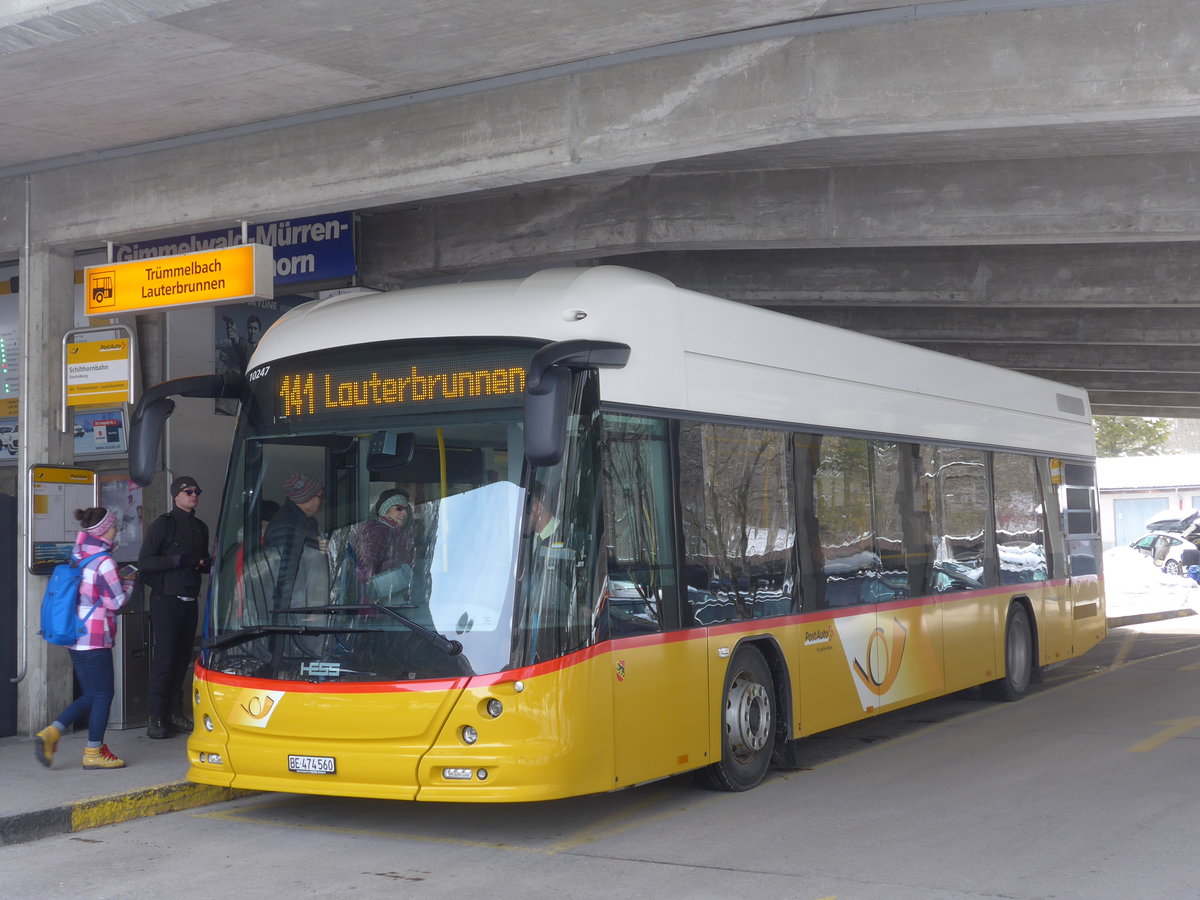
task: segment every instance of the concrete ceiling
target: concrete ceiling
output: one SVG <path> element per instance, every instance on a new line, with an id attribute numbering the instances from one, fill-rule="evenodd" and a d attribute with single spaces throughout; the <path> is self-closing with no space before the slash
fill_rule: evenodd
<path id="1" fill-rule="evenodd" d="M 115 233 L 178 233 L 168 224 L 344 208 L 365 210 L 365 278 L 380 286 L 567 261 L 617 261 L 662 273 L 686 286 L 1078 384 L 1091 390 L 1097 413 L 1200 416 L 1200 285 L 1191 262 L 1200 259 L 1200 2 L 1196 0 L 948 0 L 915 5 L 873 0 L 554 0 L 58 0 L 9 0 L 0 15 L 0 243 L 15 220 L 16 183 L 42 177 L 34 194 L 77 203 L 78 217 L 60 225 L 64 246 L 94 245 Z M 209 169 L 298 147 L 324 159 L 286 189 L 239 182 L 222 194 L 204 188 Z M 410 135 L 423 141 L 408 170 L 381 170 L 361 149 Z M 164 171 L 196 190 L 167 213 L 147 199 L 164 184 Z M 524 134 L 557 120 L 564 95 L 572 107 L 562 147 Z M 356 155 L 312 136 L 365 122 Z M 567 92 L 515 95 L 524 87 L 570 80 Z M 434 110 L 418 121 L 393 116 L 409 100 Z M 255 139 L 279 134 L 275 149 Z"/>
<path id="2" fill-rule="evenodd" d="M 328 0 L 9 0 L 0 16 L 0 172 L 40 162 L 206 132 L 520 73 L 708 36 L 898 4 L 858 0 L 660 0 L 651 4 L 618 0 Z"/>

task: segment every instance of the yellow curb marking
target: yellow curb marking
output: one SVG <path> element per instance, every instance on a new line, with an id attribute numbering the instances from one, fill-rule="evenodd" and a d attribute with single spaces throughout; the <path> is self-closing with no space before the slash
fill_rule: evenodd
<path id="1" fill-rule="evenodd" d="M 220 787 L 175 783 L 149 787 L 131 794 L 115 795 L 81 801 L 70 805 L 71 833 L 96 827 L 128 821 L 134 818 L 188 809 L 255 793 Z"/>

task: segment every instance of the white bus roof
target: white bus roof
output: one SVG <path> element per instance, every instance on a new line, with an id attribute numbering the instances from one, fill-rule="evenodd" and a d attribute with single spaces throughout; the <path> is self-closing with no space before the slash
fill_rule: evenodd
<path id="1" fill-rule="evenodd" d="M 623 267 L 603 266 L 594 268 L 550 269 L 522 279 L 432 286 L 384 293 L 351 294 L 306 304 L 288 313 L 261 338 L 250 368 L 278 358 L 335 347 L 405 339 L 471 337 L 532 338 L 544 341 L 587 339 L 624 342 L 632 348 L 627 367 L 601 372 L 603 401 L 623 405 L 953 443 L 1003 447 L 1081 458 L 1094 457 L 1094 435 L 1086 390 L 681 289 L 660 277 Z"/>

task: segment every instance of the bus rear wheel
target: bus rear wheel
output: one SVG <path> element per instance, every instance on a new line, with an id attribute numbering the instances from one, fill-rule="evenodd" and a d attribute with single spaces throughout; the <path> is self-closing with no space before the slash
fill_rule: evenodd
<path id="1" fill-rule="evenodd" d="M 1005 633 L 1005 673 L 1002 678 L 984 685 L 985 695 L 990 699 L 1005 701 L 1015 701 L 1025 695 L 1032 680 L 1033 664 L 1033 646 L 1031 625 L 1028 613 L 1023 604 L 1014 601 L 1008 612 Z"/>
<path id="2" fill-rule="evenodd" d="M 769 668 L 761 652 L 753 646 L 744 646 L 735 653 L 727 673 L 721 717 L 722 743 L 720 760 L 699 771 L 699 781 L 709 788 L 727 791 L 745 791 L 753 788 L 761 782 L 770 764 L 775 743 L 774 688 Z"/>

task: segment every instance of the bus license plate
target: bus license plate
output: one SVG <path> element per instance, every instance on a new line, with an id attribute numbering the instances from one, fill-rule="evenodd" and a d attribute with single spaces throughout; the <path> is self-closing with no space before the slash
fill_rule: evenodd
<path id="1" fill-rule="evenodd" d="M 306 774 L 334 774 L 336 770 L 335 757 L 329 757 L 293 755 L 288 756 L 288 769 L 292 772 Z"/>

